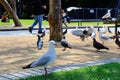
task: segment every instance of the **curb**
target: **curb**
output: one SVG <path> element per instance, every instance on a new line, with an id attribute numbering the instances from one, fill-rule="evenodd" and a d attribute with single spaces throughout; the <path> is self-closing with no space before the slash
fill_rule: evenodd
<path id="1" fill-rule="evenodd" d="M 28 30 L 28 28 L 19 28 L 15 27 L 17 28 L 5 29 L 0 29 L 0 31 L 13 31 L 24 30 Z M 69 29 L 75 29 L 76 27 L 79 28 L 84 28 L 89 27 L 91 26 L 79 26 L 77 27 L 78 26 L 74 27 L 75 26 L 71 27 L 67 27 Z M 107 27 L 113 28 L 116 26 L 109 26 Z M 98 26 L 94 26 L 94 28 L 98 28 Z M 34 28 L 34 30 L 38 30 L 38 28 Z M 102 26 L 99 26 L 99 28 L 102 28 Z M 62 27 L 64 28 L 62 29 L 66 29 L 66 27 Z M 50 28 L 45 28 L 48 29 Z"/>
<path id="2" fill-rule="evenodd" d="M 100 65 L 109 63 L 114 62 L 120 62 L 120 56 L 119 58 L 115 58 L 103 59 L 92 61 L 87 62 L 83 63 L 75 64 L 71 65 L 57 66 L 50 68 L 48 68 L 48 72 L 51 73 L 52 72 L 56 72 L 66 70 L 76 69 L 82 67 L 91 66 L 96 65 Z M 1 74 L 0 77 L 1 80 L 17 80 L 21 78 L 26 78 L 30 76 L 44 75 L 44 70 L 42 69 L 38 69 L 32 68 L 32 69 L 19 72 L 9 73 L 5 74 Z"/>

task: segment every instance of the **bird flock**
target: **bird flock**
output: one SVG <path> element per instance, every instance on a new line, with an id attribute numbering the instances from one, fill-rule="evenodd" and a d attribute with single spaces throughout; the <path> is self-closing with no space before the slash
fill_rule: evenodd
<path id="1" fill-rule="evenodd" d="M 113 34 L 111 30 L 109 29 L 111 28 L 102 27 L 104 28 L 98 28 L 96 31 L 94 27 L 89 27 L 83 30 L 77 29 L 72 31 L 72 34 L 75 36 L 81 37 L 79 38 L 83 41 L 85 41 L 86 38 L 91 37 L 93 41 L 93 48 L 97 49 L 95 50 L 97 51 L 101 51 L 99 50 L 104 49 L 109 50 L 109 48 L 103 44 L 110 40 L 114 40 L 116 45 L 117 45 L 120 50 L 120 45 L 119 36 L 113 36 L 105 35 L 105 34 L 107 31 L 112 34 Z M 22 69 L 34 68 L 40 66 L 44 66 L 45 75 L 47 75 L 48 74 L 47 69 L 48 66 L 54 62 L 57 57 L 55 47 L 57 45 L 55 41 L 54 40 L 50 40 L 49 43 L 48 50 L 45 52 L 47 53 L 45 53 L 37 59 L 29 64 L 21 68 L 24 68 Z M 60 43 L 63 48 L 62 51 L 66 51 L 67 47 L 69 49 L 73 49 L 72 45 L 66 40 L 66 35 L 65 37 L 66 33 L 67 35 L 68 29 L 67 27 L 64 32 L 63 30 L 62 37 L 62 38 L 60 42 Z M 37 49 L 40 50 L 42 49 L 43 45 L 43 39 L 46 33 L 45 34 L 46 30 L 45 29 L 41 35 L 37 35 L 38 39 L 37 37 Z M 102 42 L 98 42 L 96 38 L 97 34 L 98 32 L 98 37 L 101 41 Z M 120 33 L 118 30 L 118 35 L 120 35 Z"/>

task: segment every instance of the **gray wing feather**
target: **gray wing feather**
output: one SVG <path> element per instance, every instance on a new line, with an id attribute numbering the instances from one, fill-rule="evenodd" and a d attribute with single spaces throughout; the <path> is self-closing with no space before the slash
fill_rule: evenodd
<path id="1" fill-rule="evenodd" d="M 35 61 L 31 64 L 31 67 L 43 66 L 47 64 L 51 59 L 51 57 L 49 56 L 45 56 L 43 57 L 42 57 L 39 59 Z"/>
<path id="2" fill-rule="evenodd" d="M 83 31 L 81 30 L 76 30 L 72 31 L 72 34 L 76 36 L 82 36 L 83 35 Z"/>
<path id="3" fill-rule="evenodd" d="M 109 40 L 111 38 L 107 36 L 102 36 L 101 38 L 105 40 Z"/>

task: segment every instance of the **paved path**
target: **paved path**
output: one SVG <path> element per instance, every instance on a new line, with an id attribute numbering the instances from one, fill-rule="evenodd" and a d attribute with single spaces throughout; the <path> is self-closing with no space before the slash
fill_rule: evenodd
<path id="1" fill-rule="evenodd" d="M 17 29 L 11 30 L 7 29 L 9 30 L 6 29 L 4 30 L 0 30 L 0 36 L 10 36 L 23 35 L 31 35 L 31 33 L 28 33 L 30 32 L 26 29 Z M 76 27 L 72 27 L 68 29 L 68 33 L 71 32 L 76 29 Z M 36 35 L 38 30 L 35 29 L 35 31 L 34 29 L 32 34 L 35 35 Z M 114 32 L 116 30 L 113 28 L 113 27 L 109 29 Z M 49 33 L 49 28 L 47 28 L 46 31 L 46 33 Z M 82 29 L 81 30 L 85 28 L 86 27 L 82 28 L 84 27 L 80 28 L 82 27 L 78 27 L 78 29 Z M 95 28 L 96 31 L 98 28 Z M 120 30 L 120 28 L 117 29 Z M 64 29 L 63 28 L 63 30 L 64 30 Z"/>
<path id="2" fill-rule="evenodd" d="M 120 58 L 112 58 L 110 59 L 98 60 L 86 62 L 84 63 L 75 64 L 71 65 L 57 66 L 56 66 L 52 68 L 48 68 L 48 72 L 51 73 L 52 72 L 56 72 L 66 70 L 77 69 L 77 68 L 89 66 L 98 65 L 109 63 L 114 62 L 120 62 Z M 12 73 L 2 74 L 0 76 L 0 80 L 16 80 L 20 78 L 25 78 L 30 76 L 43 75 L 44 74 L 44 70 L 42 69 L 37 69 L 39 68 L 35 69 L 37 68 L 32 68 L 32 69 L 19 72 Z"/>

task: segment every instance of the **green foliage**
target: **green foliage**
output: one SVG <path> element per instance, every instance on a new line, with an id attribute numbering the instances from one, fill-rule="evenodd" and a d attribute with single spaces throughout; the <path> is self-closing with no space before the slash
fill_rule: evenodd
<path id="1" fill-rule="evenodd" d="M 22 80 L 120 80 L 120 63 L 110 63 L 108 64 L 96 66 L 90 66 L 83 68 L 76 69 L 67 71 L 55 72 L 48 75 L 47 76 L 45 75 L 31 77 L 24 79 L 19 79 Z"/>

